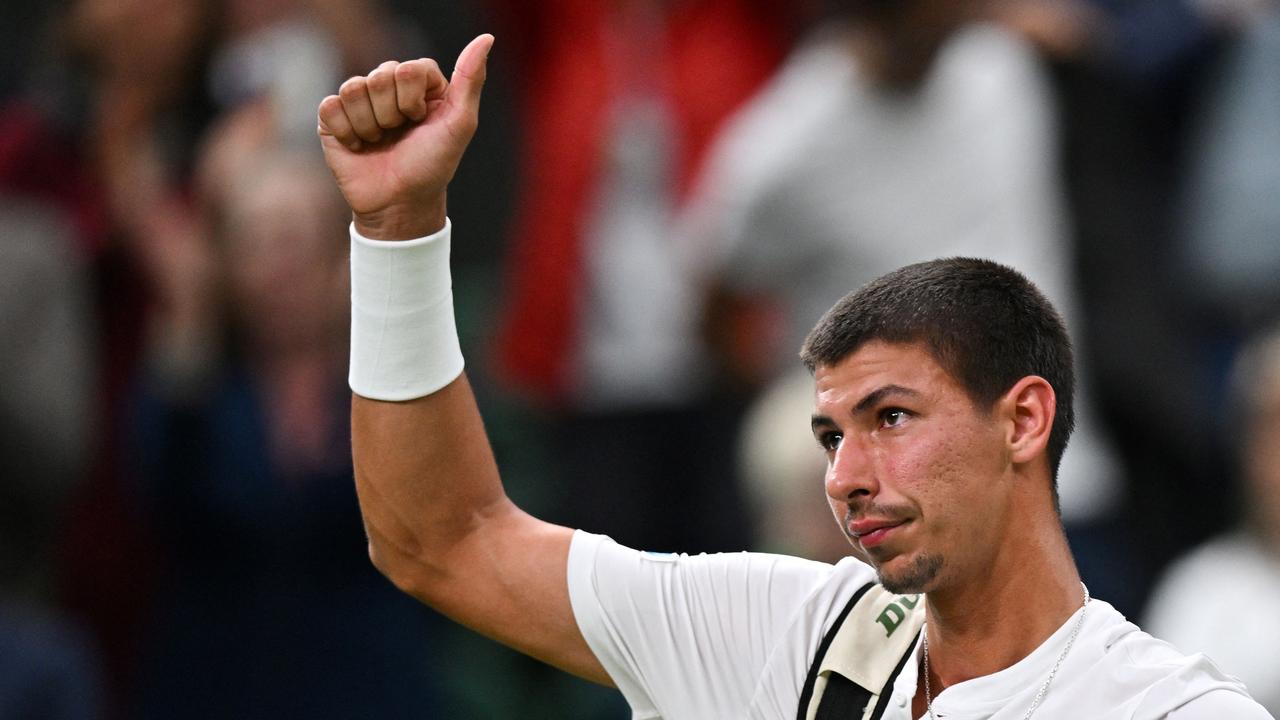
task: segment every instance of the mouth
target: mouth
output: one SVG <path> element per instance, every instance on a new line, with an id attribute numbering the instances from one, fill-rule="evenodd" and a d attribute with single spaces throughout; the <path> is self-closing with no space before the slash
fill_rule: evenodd
<path id="1" fill-rule="evenodd" d="M 878 521 L 872 520 L 862 520 L 849 523 L 848 528 L 850 536 L 854 539 L 865 549 L 873 548 L 887 541 L 893 533 L 908 524 L 910 520 L 892 521 L 882 520 Z"/>

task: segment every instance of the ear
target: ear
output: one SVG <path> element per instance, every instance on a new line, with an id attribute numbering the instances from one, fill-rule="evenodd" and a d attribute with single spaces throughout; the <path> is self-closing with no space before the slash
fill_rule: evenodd
<path id="1" fill-rule="evenodd" d="M 1007 440 L 1011 461 L 1015 463 L 1028 463 L 1045 455 L 1056 411 L 1056 393 L 1047 380 L 1038 376 L 1027 376 L 1017 382 L 1000 401 L 1005 417 L 1009 420 Z"/>

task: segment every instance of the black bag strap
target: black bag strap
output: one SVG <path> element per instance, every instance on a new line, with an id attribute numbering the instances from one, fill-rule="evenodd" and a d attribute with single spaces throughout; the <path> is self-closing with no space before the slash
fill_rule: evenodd
<path id="1" fill-rule="evenodd" d="M 839 674 L 830 674 L 814 720 L 861 720 L 872 695 L 871 691 L 858 685 Z"/>
<path id="2" fill-rule="evenodd" d="M 822 662 L 835 637 L 852 609 L 875 584 L 868 583 L 855 592 L 824 637 L 819 646 L 807 675 L 800 699 L 797 720 L 806 720 L 807 712 Z"/>
<path id="3" fill-rule="evenodd" d="M 888 675 L 883 687 L 871 688 L 860 685 L 834 669 L 822 670 L 827 655 L 853 610 L 864 600 L 870 604 L 865 610 L 875 612 L 884 597 L 884 592 L 873 593 L 874 597 L 868 598 L 867 593 L 877 585 L 871 583 L 862 587 L 852 596 L 820 643 L 802 689 L 798 710 L 797 720 L 807 720 L 820 676 L 825 681 L 813 715 L 814 720 L 860 720 L 865 716 L 870 720 L 879 720 L 886 712 L 894 684 L 914 652 L 921 631 L 919 623 L 914 637 L 901 639 L 906 642 L 905 650 Z M 886 624 L 889 635 L 903 617 L 899 612 L 892 628 Z M 869 704 L 874 699 L 876 703 L 868 715 Z M 852 638 L 846 637 L 840 641 L 846 644 Z M 913 599 L 908 607 L 914 608 L 915 603 Z"/>

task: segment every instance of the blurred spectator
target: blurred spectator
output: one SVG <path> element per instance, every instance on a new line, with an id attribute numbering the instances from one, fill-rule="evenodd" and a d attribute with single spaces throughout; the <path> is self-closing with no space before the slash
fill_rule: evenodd
<path id="1" fill-rule="evenodd" d="M 791 372 L 764 389 L 745 413 L 737 449 L 749 499 L 759 519 L 756 549 L 833 563 L 860 550 L 838 531 L 821 488 L 827 459 L 817 451 L 809 425 L 813 410 L 814 379 L 804 372 Z"/>
<path id="2" fill-rule="evenodd" d="M 64 618 L 29 604 L 15 604 L 0 596 L 0 718 L 16 720 L 35 718 L 42 720 L 92 720 L 105 717 L 97 663 L 84 634 Z"/>
<path id="3" fill-rule="evenodd" d="M 84 480 L 93 400 L 91 381 L 93 372 L 87 274 L 75 247 L 75 230 L 69 218 L 55 205 L 0 196 L 0 338 L 0 449 L 0 625 L 0 718 L 48 718 L 52 720 L 86 720 L 102 716 L 100 677 L 95 648 L 81 628 L 58 609 L 54 587 L 54 550 L 69 498 Z"/>
<path id="4" fill-rule="evenodd" d="M 398 594 L 368 563 L 350 464 L 346 370 L 346 212 L 319 158 L 282 149 L 268 107 L 251 105 L 226 119 L 207 147 L 200 186 L 210 222 L 157 207 L 145 265 L 159 304 L 151 319 L 147 360 L 133 400 L 139 475 L 151 502 L 167 561 L 139 681 L 142 688 L 138 717 L 169 717 L 181 706 L 183 717 L 227 718 L 430 716 L 433 708 L 430 617 L 424 608 Z"/>
<path id="5" fill-rule="evenodd" d="M 7 104 L 0 110 L 0 193 L 54 208 L 71 222 L 78 265 L 87 270 L 92 322 L 80 328 L 86 335 L 69 339 L 65 347 L 83 346 L 84 352 L 66 352 L 65 357 L 87 359 L 95 375 L 82 398 L 99 432 L 119 429 L 128 380 L 135 375 L 150 321 L 150 284 L 139 281 L 183 257 L 180 239 L 200 220 L 191 216 L 189 201 L 197 143 L 219 111 L 264 98 L 278 124 L 292 129 L 290 141 L 314 148 L 315 104 L 348 74 L 383 59 L 411 25 L 394 22 L 376 0 L 72 0 L 36 13 L 5 12 L 8 17 L 47 17 L 48 30 L 33 24 L 11 27 L 35 38 L 30 56 L 4 60 L 19 70 L 5 87 Z M 132 685 L 140 626 L 149 610 L 156 552 L 132 479 L 124 476 L 119 435 L 87 437 L 88 448 L 68 448 L 61 459 L 88 457 L 89 481 L 77 487 L 68 517 L 59 518 L 61 554 L 60 601 L 90 624 L 101 645 L 114 707 L 126 704 L 121 688 Z M 263 75 L 267 64 L 284 70 L 278 75 Z"/>
<path id="6" fill-rule="evenodd" d="M 1239 360 L 1232 387 L 1232 433 L 1238 440 L 1245 491 L 1245 521 L 1242 526 L 1195 549 L 1172 565 L 1154 592 L 1144 625 L 1185 652 L 1204 652 L 1221 665 L 1224 670 L 1241 678 L 1251 689 L 1253 696 L 1273 714 L 1280 714 L 1280 612 L 1276 612 L 1280 589 L 1280 327 L 1251 341 Z"/>
<path id="7" fill-rule="evenodd" d="M 796 348 L 820 314 L 851 289 L 900 265 L 947 255 L 975 255 L 999 260 L 1026 272 L 1071 318 L 1074 314 L 1072 248 L 1057 164 L 1055 124 L 1049 79 L 1031 49 L 1017 37 L 982 20 L 986 5 L 917 0 L 904 3 L 847 2 L 835 19 L 810 37 L 792 56 L 768 89 L 735 119 L 715 151 L 682 224 L 693 245 L 704 252 L 703 269 L 713 287 L 706 325 L 724 368 L 748 386 L 772 382 L 780 368 L 794 368 Z M 1069 522 L 1088 522 L 1112 511 L 1120 480 L 1108 448 L 1089 419 L 1087 392 L 1081 392 L 1079 429 L 1063 463 L 1061 480 L 1063 512 Z M 797 401 L 788 421 L 801 430 L 786 436 L 766 430 L 746 439 L 751 446 L 767 442 L 776 454 L 800 457 L 801 450 L 782 451 L 778 440 L 791 436 L 815 458 L 803 473 L 785 473 L 803 484 L 793 492 L 816 494 L 822 469 Z M 809 383 L 785 378 L 777 382 L 811 400 Z M 813 523 L 825 522 L 823 505 L 817 496 L 809 505 Z M 785 421 L 753 417 L 750 427 L 777 428 Z M 774 313 L 758 309 L 770 301 L 778 306 Z M 780 312 L 782 332 L 770 329 Z"/>
<path id="8" fill-rule="evenodd" d="M 74 234 L 68 219 L 53 208 L 0 197 L 0 224 L 5 230 L 0 247 L 0 336 L 7 338 L 0 355 L 0 463 L 0 551 L 0 595 L 45 601 L 53 598 L 52 549 L 67 498 L 83 479 L 88 454 L 93 372 L 87 276 L 74 247 Z"/>
<path id="9" fill-rule="evenodd" d="M 512 385 L 554 412 L 550 475 L 564 486 L 556 522 L 609 532 L 621 542 L 652 549 L 690 551 L 742 548 L 750 534 L 735 476 L 721 449 L 732 436 L 732 406 L 711 399 L 690 310 L 698 303 L 671 231 L 671 222 L 722 121 L 768 77 L 785 50 L 792 10 L 774 0 L 699 0 L 680 4 L 655 0 L 555 0 L 540 3 L 502 2 L 512 32 L 505 34 L 524 82 L 524 173 L 509 264 L 510 292 L 498 342 L 501 370 Z"/>
<path id="10" fill-rule="evenodd" d="M 1201 76 L 1233 35 L 1266 5 L 1266 0 L 1048 0 L 1004 3 L 1004 21 L 1030 37 L 1051 59 L 1062 113 L 1063 166 L 1075 234 L 1083 336 L 1091 352 L 1085 359 L 1095 383 L 1101 418 L 1121 454 L 1129 482 L 1122 522 L 1071 539 L 1112 548 L 1133 548 L 1132 563 L 1124 568 L 1123 593 L 1107 598 L 1131 615 L 1139 611 L 1156 573 L 1183 547 L 1222 530 L 1229 522 L 1235 489 L 1222 483 L 1228 452 L 1205 427 L 1205 419 L 1218 416 L 1217 394 L 1231 342 L 1197 298 L 1201 275 L 1182 272 L 1178 238 L 1187 215 L 1179 203 L 1185 196 L 1188 126 L 1199 110 Z M 1185 513 L 1186 497 L 1197 497 L 1197 512 Z"/>
<path id="11" fill-rule="evenodd" d="M 1184 274 L 1194 280 L 1193 290 L 1236 331 L 1246 331 L 1280 313 L 1280 165 L 1280 82 L 1276 82 L 1280 59 L 1280 3 L 1245 30 L 1219 61 L 1196 113 L 1198 121 L 1191 139 Z"/>

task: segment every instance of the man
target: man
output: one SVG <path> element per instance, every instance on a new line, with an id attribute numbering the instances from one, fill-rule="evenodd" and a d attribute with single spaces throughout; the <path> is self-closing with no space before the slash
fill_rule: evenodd
<path id="1" fill-rule="evenodd" d="M 1238 525 L 1194 548 L 1171 564 L 1153 589 L 1145 616 L 1148 625 L 1180 646 L 1209 652 L 1228 671 L 1247 681 L 1256 700 L 1273 713 L 1280 712 L 1280 618 L 1272 599 L 1280 595 L 1280 468 L 1280 325 L 1252 335 L 1239 351 L 1229 380 L 1230 398 L 1224 409 L 1231 422 L 1221 429 L 1228 433 L 1238 454 L 1236 469 L 1242 492 L 1243 517 Z"/>
<path id="2" fill-rule="evenodd" d="M 1071 428 L 1071 358 L 1061 321 L 1041 295 L 1017 273 L 985 261 L 945 261 L 904 268 L 839 303 L 809 336 L 804 355 L 816 378 L 815 436 L 828 455 L 827 494 L 842 527 L 874 566 L 849 558 L 834 566 L 768 555 L 655 556 L 625 549 L 604 538 L 544 523 L 520 511 L 505 495 L 457 351 L 447 270 L 446 188 L 474 131 L 491 38 L 485 34 L 465 48 L 449 80 L 432 60 L 384 63 L 367 77 L 352 78 L 319 106 L 319 131 L 327 160 L 353 212 L 352 424 L 356 477 L 373 563 L 399 587 L 473 629 L 579 676 L 620 687 L 638 718 L 988 717 L 993 718 L 1267 718 L 1241 687 L 1200 656 L 1186 657 L 1140 631 L 1082 587 L 1056 515 L 1052 478 Z"/>

